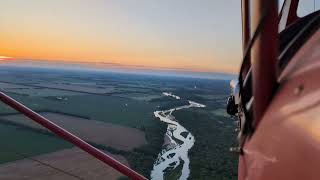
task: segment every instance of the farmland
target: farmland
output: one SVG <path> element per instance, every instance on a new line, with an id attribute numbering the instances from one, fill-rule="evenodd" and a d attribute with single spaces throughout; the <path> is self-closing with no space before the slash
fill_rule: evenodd
<path id="1" fill-rule="evenodd" d="M 100 149 L 117 157 L 145 176 L 149 178 L 155 160 L 161 150 L 164 143 L 164 136 L 167 126 L 152 115 L 154 111 L 167 109 L 188 103 L 185 99 L 196 101 L 206 105 L 206 109 L 188 109 L 180 111 L 174 114 L 178 121 L 194 135 L 196 140 L 195 145 L 189 154 L 191 162 L 190 166 L 191 172 L 190 179 L 198 179 L 202 177 L 209 179 L 219 179 L 224 176 L 228 179 L 236 177 L 236 168 L 237 158 L 226 151 L 235 143 L 234 125 L 224 111 L 224 103 L 228 94 L 228 81 L 177 77 L 145 75 L 131 75 L 120 73 L 50 69 L 40 68 L 30 68 L 24 69 L 13 67 L 0 67 L 0 89 L 35 111 L 50 119 L 54 122 L 81 137 L 89 143 Z M 60 157 L 65 153 L 71 155 L 81 153 L 74 150 L 74 146 L 66 142 L 5 105 L 0 103 L 0 137 L 4 139 L 0 144 L 3 148 L 0 153 L 0 172 L 14 172 L 14 167 L 22 167 L 31 162 L 29 158 L 35 157 L 54 165 L 52 157 Z M 67 163 L 63 167 L 88 178 L 86 174 L 80 173 L 84 165 L 79 166 L 79 171 Z M 183 100 L 179 101 L 162 95 L 162 92 L 171 92 L 180 96 Z M 167 179 L 175 179 L 179 174 L 178 172 L 173 174 L 167 174 Z M 25 171 L 15 173 L 22 176 L 27 175 Z M 63 177 L 52 172 L 52 178 Z M 34 176 L 45 170 L 40 170 L 33 172 Z M 97 165 L 91 162 L 86 165 L 91 167 Z M 115 179 L 121 177 L 110 172 Z M 62 164 L 63 158 L 58 160 Z M 80 155 L 79 160 L 82 160 L 82 155 Z M 98 172 L 105 176 L 104 172 Z"/>

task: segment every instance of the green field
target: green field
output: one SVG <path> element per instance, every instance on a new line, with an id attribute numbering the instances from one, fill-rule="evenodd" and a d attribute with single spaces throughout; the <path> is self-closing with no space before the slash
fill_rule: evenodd
<path id="1" fill-rule="evenodd" d="M 0 152 L 0 163 L 4 163 L 24 158 L 25 157 L 30 157 L 59 150 L 72 147 L 72 145 L 60 139 L 53 136 L 50 136 L 33 131 L 27 128 L 19 127 L 11 125 L 0 123 L 0 135 L 1 139 L 0 146 L 1 147 Z"/>
<path id="2" fill-rule="evenodd" d="M 36 111 L 45 111 L 47 110 L 78 115 L 101 121 L 107 122 L 114 123 L 121 125 L 139 128 L 144 127 L 152 126 L 154 124 L 152 121 L 153 116 L 152 111 L 156 108 L 156 104 L 143 101 L 138 101 L 127 98 L 123 98 L 111 96 L 89 95 L 71 96 L 67 96 L 68 100 L 64 101 L 57 101 L 46 98 L 41 97 L 25 96 L 7 93 L 24 104 L 30 108 Z M 14 112 L 12 109 L 4 108 L 2 105 L 1 109 L 1 113 L 7 113 Z"/>

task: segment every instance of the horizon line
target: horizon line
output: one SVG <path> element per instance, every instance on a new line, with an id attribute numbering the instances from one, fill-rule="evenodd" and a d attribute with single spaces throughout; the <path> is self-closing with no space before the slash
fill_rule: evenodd
<path id="1" fill-rule="evenodd" d="M 112 69 L 121 68 L 125 69 L 144 70 L 149 70 L 170 71 L 187 72 L 202 73 L 219 73 L 236 75 L 237 73 L 232 71 L 214 70 L 198 68 L 191 69 L 193 68 L 172 67 L 151 66 L 143 65 L 135 65 L 116 63 L 107 62 L 99 61 L 94 62 L 79 60 L 71 60 L 73 61 L 67 60 L 49 59 L 45 59 L 23 58 L 17 58 L 5 56 L 2 56 L 7 58 L 3 59 L 0 59 L 0 65 L 2 61 L 3 62 L 7 62 L 7 63 L 20 61 L 21 62 L 35 62 L 51 64 L 57 63 L 58 64 L 70 64 L 85 65 L 89 68 L 106 69 Z"/>

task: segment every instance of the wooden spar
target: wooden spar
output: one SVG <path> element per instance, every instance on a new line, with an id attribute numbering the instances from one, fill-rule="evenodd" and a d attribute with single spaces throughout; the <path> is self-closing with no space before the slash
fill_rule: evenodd
<path id="1" fill-rule="evenodd" d="M 277 1 L 263 0 L 254 0 L 253 3 L 253 26 L 255 29 L 265 16 L 263 28 L 259 33 L 255 43 L 253 45 L 251 52 L 251 58 L 253 81 L 253 93 L 254 99 L 253 106 L 255 127 L 258 125 L 260 120 L 269 104 L 273 93 L 273 89 L 276 82 L 276 77 L 275 66 L 278 53 L 278 5 Z"/>
<path id="2" fill-rule="evenodd" d="M 242 47 L 243 55 L 244 57 L 251 37 L 250 36 L 250 0 L 242 0 L 241 3 L 241 8 L 242 26 Z M 247 57 L 249 63 L 244 65 L 243 70 L 244 71 L 239 73 L 242 73 L 242 77 L 245 78 L 250 67 L 250 53 Z"/>

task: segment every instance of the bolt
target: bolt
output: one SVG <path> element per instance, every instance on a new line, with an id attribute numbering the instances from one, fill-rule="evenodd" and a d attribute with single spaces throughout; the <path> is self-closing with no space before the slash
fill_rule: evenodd
<path id="1" fill-rule="evenodd" d="M 302 85 L 300 85 L 294 89 L 294 94 L 296 95 L 300 95 L 304 89 L 304 86 Z"/>

